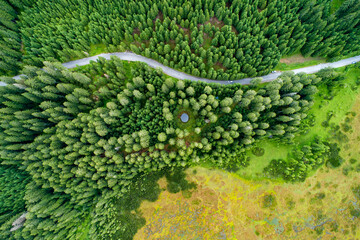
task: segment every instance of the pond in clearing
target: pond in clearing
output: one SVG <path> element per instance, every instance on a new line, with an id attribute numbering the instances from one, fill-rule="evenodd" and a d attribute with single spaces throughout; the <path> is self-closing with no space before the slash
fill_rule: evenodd
<path id="1" fill-rule="evenodd" d="M 182 113 L 180 117 L 181 121 L 185 123 L 189 121 L 189 115 L 186 113 Z"/>

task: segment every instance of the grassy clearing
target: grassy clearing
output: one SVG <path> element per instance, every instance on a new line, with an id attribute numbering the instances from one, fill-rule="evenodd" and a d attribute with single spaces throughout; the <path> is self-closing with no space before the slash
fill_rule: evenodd
<path id="1" fill-rule="evenodd" d="M 181 107 L 177 109 L 176 109 L 173 115 L 175 119 L 174 118 L 177 127 L 180 129 L 185 130 L 185 129 L 189 131 L 190 133 L 193 132 L 196 124 L 196 116 L 192 110 L 193 109 Z M 182 122 L 180 116 L 184 113 L 188 114 L 189 118 L 188 122 Z"/>
<path id="2" fill-rule="evenodd" d="M 315 121 L 315 125 L 309 129 L 309 133 L 305 135 L 298 136 L 295 140 L 297 142 L 303 142 L 305 143 L 309 141 L 316 135 L 325 138 L 329 136 L 328 129 L 324 128 L 321 124 L 326 120 L 329 112 L 333 112 L 334 114 L 330 121 L 330 123 L 338 124 L 343 121 L 346 116 L 346 113 L 349 112 L 355 102 L 357 96 L 360 90 L 352 88 L 356 85 L 357 76 L 360 76 L 360 69 L 352 68 L 346 73 L 346 78 L 343 82 L 343 85 L 338 86 L 338 92 L 336 96 L 331 100 L 325 100 L 324 96 L 327 92 L 325 86 L 319 87 L 319 93 L 316 95 L 314 107 L 310 110 L 310 114 L 314 114 L 316 117 Z M 339 71 L 344 71 L 344 69 L 339 69 Z"/>
<path id="3" fill-rule="evenodd" d="M 99 44 L 94 44 L 90 45 L 89 55 L 92 56 L 97 55 L 99 54 L 108 52 L 107 49 L 106 45 L 101 43 Z"/>
<path id="4" fill-rule="evenodd" d="M 275 70 L 282 71 L 286 71 L 301 68 L 310 66 L 315 65 L 326 62 L 326 58 L 314 57 L 306 57 L 308 58 L 303 57 L 300 53 L 296 53 L 296 54 L 282 58 L 279 63 L 275 68 Z"/>
<path id="5" fill-rule="evenodd" d="M 125 76 L 126 74 L 126 80 L 132 79 L 133 77 L 133 73 L 132 75 L 131 69 L 135 69 L 138 64 L 138 62 L 124 61 L 123 62 L 123 67 L 126 73 Z"/>
<path id="6" fill-rule="evenodd" d="M 286 159 L 288 155 L 291 151 L 292 145 L 287 145 L 271 140 L 264 139 L 258 142 L 256 146 L 264 149 L 264 156 L 255 156 L 252 152 L 253 147 L 245 153 L 251 158 L 250 165 L 246 168 L 240 169 L 235 173 L 245 179 L 255 179 L 259 180 L 263 178 L 263 169 L 269 164 L 272 159 Z"/>
<path id="7" fill-rule="evenodd" d="M 90 223 L 91 217 L 90 219 L 90 214 L 89 214 L 84 221 L 80 227 L 79 227 L 77 231 L 79 234 L 79 240 L 90 240 L 89 235 L 89 231 L 91 226 Z"/>
<path id="8" fill-rule="evenodd" d="M 350 131 L 347 132 L 348 140 L 342 148 L 341 154 L 344 159 L 348 160 L 342 166 L 342 173 L 347 176 L 353 175 L 356 173 L 360 173 L 360 147 L 359 149 L 360 141 L 360 95 L 358 95 L 356 102 L 352 108 L 351 112 L 356 114 L 355 116 L 351 116 L 347 118 L 344 122 L 350 125 L 351 127 Z"/>
<path id="9" fill-rule="evenodd" d="M 359 89 L 355 89 L 357 78 L 360 74 L 360 69 L 352 67 L 341 68 L 336 71 L 346 72 L 346 79 L 337 88 L 337 95 L 330 100 L 324 99 L 328 92 L 326 86 L 321 85 L 318 92 L 315 97 L 315 103 L 309 113 L 315 115 L 315 124 L 310 128 L 306 134 L 302 134 L 295 137 L 294 141 L 296 145 L 303 145 L 312 141 L 316 135 L 325 139 L 330 136 L 329 132 L 330 128 L 322 127 L 322 123 L 327 120 L 328 114 L 330 112 L 334 112 L 333 116 L 329 122 L 337 125 L 341 123 L 346 118 L 346 114 L 351 110 L 359 93 Z M 266 167 L 272 159 L 280 159 L 278 158 L 286 159 L 291 152 L 294 145 L 291 145 L 283 143 L 277 143 L 272 140 L 265 139 L 258 142 L 257 146 L 263 148 L 265 152 L 263 156 L 259 157 L 255 156 L 251 151 L 252 150 L 247 151 L 247 155 L 251 158 L 250 164 L 247 168 L 239 170 L 236 174 L 246 179 L 261 180 L 263 175 L 262 172 L 264 167 Z M 308 174 L 313 175 L 315 171 Z"/>
<path id="10" fill-rule="evenodd" d="M 338 9 L 339 9 L 342 4 L 345 0 L 332 0 L 331 5 L 331 13 L 333 13 Z"/>
<path id="11" fill-rule="evenodd" d="M 211 47 L 211 43 L 212 39 L 208 37 L 205 37 L 204 40 L 203 48 L 205 49 L 209 49 Z"/>

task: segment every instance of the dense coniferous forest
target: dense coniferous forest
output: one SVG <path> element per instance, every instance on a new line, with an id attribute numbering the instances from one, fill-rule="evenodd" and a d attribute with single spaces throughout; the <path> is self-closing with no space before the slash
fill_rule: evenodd
<path id="1" fill-rule="evenodd" d="M 188 1 L 162 1 L 156 2 L 147 0 L 129 1 L 56 0 L 56 1 L 38 1 L 25 9 L 20 15 L 21 23 L 16 25 L 13 21 L 17 16 L 18 10 L 9 6 L 5 10 L 9 16 L 2 22 L 6 28 L 3 32 L 3 41 L 8 41 L 6 36 L 15 35 L 17 40 L 13 48 L 4 48 L 2 55 L 4 60 L 1 67 L 4 72 L 14 73 L 18 69 L 11 59 L 21 59 L 28 64 L 41 66 L 43 60 L 57 59 L 63 62 L 78 58 L 82 58 L 98 51 L 120 51 L 129 50 L 159 61 L 168 66 L 198 76 L 221 80 L 240 79 L 249 76 L 260 76 L 269 73 L 278 63 L 281 57 L 299 51 L 305 56 L 319 56 L 333 58 L 346 55 L 359 54 L 360 50 L 358 39 L 360 32 L 360 2 L 355 0 L 347 0 L 334 14 L 330 13 L 330 0 L 312 1 L 282 0 L 268 1 L 264 0 L 248 1 L 237 0 L 229 1 L 192 0 Z"/>
<path id="2" fill-rule="evenodd" d="M 193 187 L 185 181 L 181 169 L 203 163 L 225 169 L 232 170 L 248 166 L 250 161 L 245 152 L 262 139 L 292 142 L 295 136 L 305 129 L 311 120 L 308 114 L 313 104 L 319 82 L 323 80 L 330 86 L 339 75 L 328 69 L 315 75 L 284 73 L 272 82 L 261 84 L 261 78 L 254 78 L 249 85 L 232 84 L 224 85 L 180 80 L 167 76 L 159 69 L 153 69 L 142 63 L 132 63 L 113 57 L 109 60 L 102 58 L 85 66 L 69 70 L 60 63 L 104 52 L 130 51 L 158 61 L 170 67 L 196 76 L 224 80 L 265 75 L 275 68 L 281 57 L 300 52 L 304 56 L 319 56 L 331 59 L 360 54 L 360 3 L 356 0 L 346 0 L 333 14 L 330 9 L 330 0 L 309 1 L 305 0 L 238 0 L 230 1 L 192 0 L 188 1 L 62 0 L 0 0 L 0 81 L 9 84 L 0 88 L 0 239 L 131 239 L 139 227 L 144 225 L 144 219 L 136 212 L 142 200 L 155 201 L 160 192 L 157 182 L 161 177 L 167 178 L 169 193 Z M 337 146 L 316 138 L 311 143 L 294 147 L 291 159 L 274 159 L 264 170 L 269 177 L 280 177 L 287 181 L 303 181 L 310 170 L 315 169 L 331 158 L 334 166 L 340 161 Z M 26 212 L 25 225 L 14 231 L 13 222 Z M 18 80 L 8 77 L 18 73 L 25 74 Z M 188 114 L 188 122 L 181 121 L 181 114 Z"/>
<path id="3" fill-rule="evenodd" d="M 24 198 L 26 185 L 29 181 L 29 177 L 27 173 L 13 166 L 0 165 L 0 232 L 4 231 L 8 231 L 8 229 L 3 229 L 2 225 L 6 223 L 9 219 L 16 220 L 12 218 L 17 216 L 25 211 L 25 200 Z M 3 236 L 0 234 L 2 238 Z"/>
<path id="4" fill-rule="evenodd" d="M 0 3 L 0 75 L 7 74 L 12 75 L 17 73 L 20 69 L 23 52 L 22 39 L 18 22 L 18 17 L 20 12 L 26 7 L 31 6 L 34 2 L 34 0 L 1 0 Z"/>
<path id="5" fill-rule="evenodd" d="M 1 92 L 1 144 L 0 151 L 2 163 L 8 166 L 16 166 L 26 171 L 33 181 L 26 186 L 25 200 L 29 216 L 22 231 L 35 237 L 62 236 L 75 239 L 77 233 L 72 227 L 78 226 L 94 204 L 94 199 L 126 193 L 134 178 L 141 175 L 159 171 L 167 167 L 180 167 L 195 164 L 202 160 L 210 160 L 219 167 L 226 167 L 233 164 L 246 166 L 247 161 L 243 154 L 246 148 L 251 146 L 256 139 L 270 137 L 292 139 L 306 113 L 312 104 L 312 96 L 317 90 L 315 84 L 321 80 L 314 75 L 299 74 L 301 75 L 284 74 L 277 80 L 265 85 L 259 85 L 259 79 L 255 79 L 250 86 L 235 85 L 225 86 L 178 80 L 168 78 L 159 70 L 154 70 L 144 64 L 138 63 L 131 65 L 114 57 L 109 61 L 103 59 L 84 68 L 79 72 L 67 70 L 58 63 L 45 63 L 44 71 L 32 66 L 23 68 L 26 76 L 17 82 L 27 86 L 23 89 L 13 85 L 14 79 L 2 77 L 10 84 L 0 88 Z M 183 112 L 188 113 L 192 121 L 185 123 L 178 120 L 178 115 Z M 111 211 L 101 221 L 110 221 L 112 215 Z"/>

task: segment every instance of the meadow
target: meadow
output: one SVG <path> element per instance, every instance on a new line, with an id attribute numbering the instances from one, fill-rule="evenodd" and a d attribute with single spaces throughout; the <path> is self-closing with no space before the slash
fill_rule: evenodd
<path id="1" fill-rule="evenodd" d="M 345 74 L 345 79 L 338 84 L 331 88 L 332 94 L 334 96 L 330 97 L 329 88 L 324 84 L 319 86 L 319 91 L 315 96 L 314 105 L 308 114 L 316 117 L 312 119 L 313 122 L 311 127 L 310 127 L 304 132 L 295 137 L 294 141 L 290 144 L 269 139 L 265 139 L 258 142 L 254 148 L 261 147 L 264 153 L 262 156 L 257 156 L 253 154 L 254 149 L 247 150 L 247 156 L 251 158 L 250 165 L 246 168 L 244 168 L 237 171 L 237 174 L 242 177 L 249 179 L 260 179 L 264 177 L 263 170 L 269 163 L 273 159 L 283 159 L 290 155 L 294 146 L 300 146 L 310 142 L 317 136 L 324 139 L 333 138 L 333 132 L 331 126 L 338 126 L 345 120 L 355 103 L 359 92 L 357 86 L 359 83 L 360 69 L 353 67 L 337 69 L 336 71 Z"/>

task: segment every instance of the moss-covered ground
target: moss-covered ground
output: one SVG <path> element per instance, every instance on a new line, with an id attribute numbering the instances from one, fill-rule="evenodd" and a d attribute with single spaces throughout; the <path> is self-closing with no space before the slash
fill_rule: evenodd
<path id="1" fill-rule="evenodd" d="M 102 53 L 106 53 L 107 51 L 106 45 L 101 43 L 102 44 L 92 44 L 90 47 L 89 54 L 90 56 L 94 56 Z"/>

